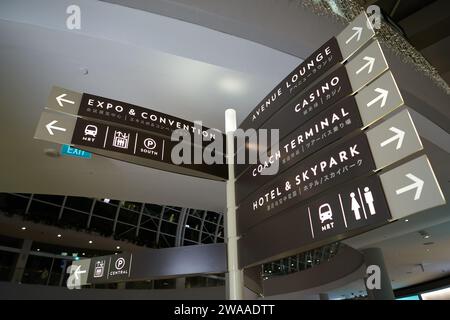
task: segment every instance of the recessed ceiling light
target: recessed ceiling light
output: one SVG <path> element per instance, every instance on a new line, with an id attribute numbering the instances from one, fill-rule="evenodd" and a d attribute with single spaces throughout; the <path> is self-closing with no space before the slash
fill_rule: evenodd
<path id="1" fill-rule="evenodd" d="M 60 238 L 63 236 L 60 234 L 58 234 L 57 237 Z"/>
<path id="2" fill-rule="evenodd" d="M 120 250 L 120 246 L 116 246 L 116 249 L 119 250 Z"/>
<path id="3" fill-rule="evenodd" d="M 41 250 L 38 248 L 37 251 L 38 252 Z"/>
<path id="4" fill-rule="evenodd" d="M 92 244 L 94 242 L 91 240 L 89 240 L 89 244 Z"/>
<path id="5" fill-rule="evenodd" d="M 27 228 L 26 227 L 22 227 L 21 230 L 26 230 Z"/>
<path id="6" fill-rule="evenodd" d="M 82 253 L 82 256 L 85 256 L 85 253 Z"/>
<path id="7" fill-rule="evenodd" d="M 430 238 L 430 235 L 425 235 L 424 238 L 426 239 Z"/>
<path id="8" fill-rule="evenodd" d="M 403 221 L 407 222 L 410 220 L 406 219 Z"/>

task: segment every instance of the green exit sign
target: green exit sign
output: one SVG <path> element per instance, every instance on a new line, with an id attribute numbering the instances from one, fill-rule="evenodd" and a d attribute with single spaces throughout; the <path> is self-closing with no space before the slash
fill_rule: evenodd
<path id="1" fill-rule="evenodd" d="M 61 148 L 61 154 L 64 155 L 81 158 L 91 159 L 92 157 L 92 153 L 82 150 L 72 147 L 69 145 L 62 145 Z"/>

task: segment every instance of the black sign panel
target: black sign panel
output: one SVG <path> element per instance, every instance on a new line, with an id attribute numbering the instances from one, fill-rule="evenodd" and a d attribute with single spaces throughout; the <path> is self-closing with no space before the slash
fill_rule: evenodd
<path id="1" fill-rule="evenodd" d="M 291 101 L 261 127 L 265 129 L 279 129 L 280 138 L 282 138 L 306 121 L 312 118 L 330 106 L 353 92 L 345 66 L 342 66 L 336 70 L 299 96 Z"/>
<path id="2" fill-rule="evenodd" d="M 236 186 L 236 199 L 237 203 L 241 202 L 252 192 L 275 177 L 272 175 L 264 175 L 269 170 L 274 168 L 278 165 L 278 174 L 315 152 L 354 131 L 362 127 L 362 122 L 354 96 L 350 96 L 301 126 L 281 141 L 277 150 L 271 150 L 271 156 L 265 161 L 251 166 L 237 179 Z M 237 164 L 235 168 L 244 167 L 248 168 L 247 164 Z"/>
<path id="3" fill-rule="evenodd" d="M 287 102 L 313 82 L 315 80 L 319 78 L 334 66 L 343 60 L 336 38 L 333 37 L 306 59 L 297 67 L 270 92 L 253 110 L 241 124 L 239 128 L 246 130 L 250 128 L 258 129 L 276 112 Z"/>
<path id="4" fill-rule="evenodd" d="M 218 139 L 220 134 L 220 138 L 225 144 L 225 137 L 220 131 L 201 126 L 197 126 L 192 122 L 188 121 L 162 113 L 149 109 L 123 102 L 86 93 L 82 95 L 80 106 L 79 105 L 78 114 L 80 116 L 98 119 L 109 122 L 113 122 L 125 125 L 163 135 L 167 137 L 171 136 L 174 130 L 181 129 L 190 133 L 193 137 L 197 136 L 199 144 L 208 145 L 210 141 L 202 141 L 203 137 L 212 141 Z M 191 142 L 195 143 L 194 137 Z"/>
<path id="5" fill-rule="evenodd" d="M 294 99 L 288 103 L 277 113 L 259 128 L 267 130 L 274 129 L 279 129 L 279 138 L 282 139 L 302 124 L 316 116 L 325 110 L 329 107 L 345 97 L 349 96 L 353 91 L 345 66 L 342 66 L 330 74 L 304 93 Z M 239 153 L 245 152 L 246 159 L 248 159 L 248 150 L 237 146 L 236 158 Z M 237 166 L 236 171 L 236 176 L 242 174 L 245 166 Z M 265 146 L 260 144 L 259 147 Z"/>
<path id="6" fill-rule="evenodd" d="M 220 155 L 223 164 L 213 164 L 209 165 L 203 162 L 194 165 L 194 154 L 210 148 L 201 149 L 188 143 L 184 143 L 186 150 L 189 150 L 191 154 L 190 158 L 191 163 L 185 163 L 177 164 L 172 162 L 171 155 L 173 148 L 179 143 L 166 138 L 145 132 L 137 131 L 130 128 L 119 127 L 105 124 L 96 121 L 79 118 L 76 121 L 75 128 L 72 137 L 71 143 L 77 146 L 85 147 L 89 147 L 88 151 L 104 155 L 101 151 L 115 152 L 132 156 L 148 160 L 160 162 L 174 166 L 178 166 L 201 172 L 225 179 L 227 179 L 228 172 L 223 155 Z M 114 158 L 114 154 L 105 155 Z M 144 164 L 141 162 L 135 162 L 138 164 Z M 170 171 L 168 167 L 164 169 Z"/>
<path id="7" fill-rule="evenodd" d="M 344 142 L 329 147 L 299 163 L 283 173 L 248 197 L 244 202 L 239 205 L 237 213 L 238 233 L 243 234 L 250 228 L 271 216 L 278 213 L 327 189 L 368 173 L 375 169 L 374 163 L 366 135 L 363 133 Z"/>
<path id="8" fill-rule="evenodd" d="M 130 276 L 131 276 L 132 258 L 133 257 L 131 253 L 123 254 L 108 256 L 97 257 L 90 260 L 91 261 L 88 279 L 88 283 L 103 283 L 121 281 L 129 280 Z"/>
<path id="9" fill-rule="evenodd" d="M 253 228 L 239 240 L 239 262 L 240 268 L 273 260 L 291 255 L 346 238 L 358 234 L 387 223 L 391 217 L 378 176 L 377 175 L 351 182 L 335 190 L 328 192 L 301 206 L 295 206 L 278 215 L 272 217 Z"/>

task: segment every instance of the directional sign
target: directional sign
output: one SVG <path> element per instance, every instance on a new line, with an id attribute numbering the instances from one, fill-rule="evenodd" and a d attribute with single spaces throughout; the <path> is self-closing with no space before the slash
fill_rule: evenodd
<path id="1" fill-rule="evenodd" d="M 381 48 L 378 41 L 374 41 L 366 48 L 355 56 L 347 65 L 347 69 L 350 79 L 351 84 L 354 91 L 358 91 L 360 89 L 368 83 L 387 70 L 388 66 L 385 58 Z"/>
<path id="2" fill-rule="evenodd" d="M 425 154 L 398 167 L 380 175 L 381 180 L 393 219 L 398 219 L 421 211 L 445 204 L 445 199 L 430 163 Z"/>
<path id="3" fill-rule="evenodd" d="M 381 185 L 379 177 L 375 175 L 361 180 L 353 181 L 336 189 L 325 193 L 311 202 L 299 206 L 295 206 L 278 215 L 272 217 L 260 223 L 243 235 L 238 242 L 239 252 L 239 264 L 241 268 L 274 260 L 347 238 L 387 223 L 391 218 Z"/>
<path id="4" fill-rule="evenodd" d="M 398 161 L 414 153 L 423 149 L 422 143 L 413 123 L 409 112 L 405 109 L 373 128 L 366 132 L 377 169 L 380 169 Z"/>
<path id="5" fill-rule="evenodd" d="M 73 131 L 74 132 L 76 121 L 78 119 L 59 113 L 47 112 L 43 112 L 41 115 L 35 134 L 34 138 L 58 143 L 63 144 L 69 144 L 71 141 Z"/>
<path id="6" fill-rule="evenodd" d="M 334 75 L 338 75 L 339 82 L 344 85 L 337 87 L 336 91 L 331 91 L 330 98 L 318 101 L 315 105 L 318 112 L 330 103 L 335 103 L 326 113 L 332 115 L 336 113 L 330 110 L 337 109 L 339 105 L 350 104 L 349 100 L 356 99 L 359 115 L 354 115 L 350 112 L 352 124 L 360 123 L 355 119 L 361 117 L 362 121 L 361 127 L 366 127 L 403 105 L 403 100 L 390 70 L 354 95 L 337 102 L 334 102 L 342 97 L 342 93 L 337 93 L 337 91 L 344 92 L 349 89 L 348 85 L 349 81 L 347 77 L 340 75 L 336 70 L 328 79 L 332 79 Z M 267 125 L 280 126 L 279 130 L 279 134 L 284 141 L 279 142 L 282 147 L 285 142 L 290 140 L 306 128 L 310 128 L 316 137 L 321 130 L 317 130 L 313 126 L 322 122 L 318 120 L 322 114 L 317 115 L 296 129 L 290 134 L 287 137 L 283 138 L 285 134 L 302 121 L 301 117 L 293 111 L 289 114 L 278 113 L 273 120 L 269 120 L 263 128 Z M 249 168 L 253 171 L 256 166 L 259 172 L 261 167 L 268 167 L 264 161 L 260 161 L 252 167 L 249 163 L 241 164 L 237 164 L 235 168 L 236 177 L 240 180 L 243 173 Z M 299 155 L 305 154 L 303 145 L 301 151 L 293 150 L 297 153 L 291 154 L 283 163 L 284 156 L 277 157 L 282 161 L 279 164 L 281 173 L 285 164 L 294 164 L 295 159 L 300 159 Z M 336 135 L 329 135 L 329 139 L 323 139 L 318 143 L 312 141 L 308 141 L 303 144 L 316 146 L 316 148 L 307 148 L 317 151 L 319 146 L 324 146 L 323 142 L 329 140 L 343 132 L 335 129 Z M 246 144 L 246 149 L 239 149 L 236 155 L 236 158 L 240 157 L 249 159 L 249 152 L 255 151 Z M 310 113 L 315 114 L 315 107 L 310 112 L 309 108 L 304 110 L 303 115 L 309 117 Z M 268 151 L 265 145 L 258 143 L 258 153 L 262 147 L 264 152 Z M 330 80 L 323 79 L 325 80 L 318 83 L 329 83 Z M 314 89 L 307 91 L 314 92 Z M 327 121 L 326 116 L 323 121 Z M 245 152 L 244 157 L 241 153 Z"/>
<path id="7" fill-rule="evenodd" d="M 209 141 L 201 141 L 204 136 L 212 141 L 221 136 L 221 141 L 225 141 L 223 134 L 216 129 L 211 129 L 199 126 L 192 122 L 175 117 L 159 112 L 124 102 L 94 95 L 86 93 L 81 93 L 54 86 L 48 98 L 47 109 L 87 118 L 99 119 L 99 120 L 121 124 L 148 131 L 163 136 L 170 137 L 173 131 L 177 129 L 185 130 L 197 138 L 192 142 L 199 144 L 208 145 Z"/>
<path id="8" fill-rule="evenodd" d="M 278 166 L 278 170 L 277 174 L 281 173 L 302 159 L 308 156 L 339 139 L 362 127 L 362 123 L 354 96 L 350 96 L 325 111 L 298 128 L 279 143 L 279 149 L 275 150 L 271 148 L 271 156 L 264 161 L 259 161 L 256 165 L 240 164 L 236 164 L 236 171 L 245 172 L 238 177 L 236 185 L 236 199 L 237 203 L 242 202 L 251 192 L 275 177 L 268 172 Z M 257 152 L 262 147 L 259 144 Z"/>
<path id="9" fill-rule="evenodd" d="M 241 234 L 251 227 L 262 221 L 327 189 L 355 178 L 373 172 L 375 167 L 366 137 L 363 133 L 346 141 L 322 150 L 279 175 L 267 184 L 253 193 L 244 201 L 240 204 L 237 211 L 238 231 Z M 241 187 L 254 188 L 249 185 Z"/>
<path id="10" fill-rule="evenodd" d="M 340 100 L 352 94 L 357 92 L 365 85 L 376 78 L 382 73 L 388 69 L 388 67 L 380 47 L 377 41 L 375 41 L 354 58 L 346 65 L 341 67 L 334 71 L 297 97 L 288 103 L 277 113 L 264 124 L 261 127 L 261 129 L 279 129 L 280 138 L 282 138 L 306 121 L 310 119 Z M 372 69 L 370 73 L 364 72 L 357 75 L 354 70 L 362 65 L 366 56 L 374 56 Z"/>
<path id="11" fill-rule="evenodd" d="M 90 283 L 88 279 L 89 270 L 90 266 L 91 259 L 80 259 L 82 260 L 74 261 L 72 262 L 72 266 L 71 273 L 67 281 L 67 284 L 69 288 L 75 288 L 81 286 L 86 285 Z"/>
<path id="12" fill-rule="evenodd" d="M 357 50 L 370 40 L 375 34 L 367 15 L 363 12 L 351 23 L 335 38 L 333 37 L 307 58 L 298 66 L 269 93 L 253 110 L 241 124 L 239 128 L 246 130 L 250 128 L 258 129 L 282 107 L 286 103 L 309 86 L 316 80 L 324 75 L 335 66 L 345 61 Z"/>
<path id="13" fill-rule="evenodd" d="M 364 125 L 367 126 L 371 124 L 404 104 L 403 99 L 397 85 L 391 72 L 389 71 L 385 73 L 362 90 L 355 96 Z"/>
<path id="14" fill-rule="evenodd" d="M 349 57 L 371 39 L 375 34 L 374 30 L 372 25 L 367 17 L 367 15 L 363 12 L 354 19 L 336 38 L 338 42 L 341 53 L 344 58 L 345 59 Z"/>
<path id="15" fill-rule="evenodd" d="M 128 128 L 115 126 L 92 120 L 74 117 L 66 114 L 44 111 L 41 116 L 35 135 L 37 139 L 64 144 L 70 144 L 76 146 L 80 146 L 83 150 L 116 159 L 168 171 L 211 179 L 222 180 L 227 178 L 227 168 L 225 164 L 215 164 L 209 165 L 203 162 L 199 164 L 179 163 L 174 163 L 171 156 L 174 149 L 182 146 L 194 157 L 196 152 L 201 154 L 204 150 L 200 147 L 185 143 L 172 141 L 168 138 Z M 204 149 L 209 151 L 209 146 Z"/>

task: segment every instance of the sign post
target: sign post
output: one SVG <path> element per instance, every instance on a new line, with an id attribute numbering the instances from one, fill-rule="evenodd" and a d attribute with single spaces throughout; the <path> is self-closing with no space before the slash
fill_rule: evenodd
<path id="1" fill-rule="evenodd" d="M 234 133 L 236 129 L 236 113 L 234 109 L 227 109 L 225 112 L 225 127 L 227 144 L 226 157 L 228 164 L 228 178 L 226 187 L 227 211 L 225 218 L 226 223 L 227 245 L 228 267 L 227 292 L 228 299 L 233 300 L 243 300 L 243 271 L 239 269 L 238 256 L 238 239 L 236 213 L 235 186 L 234 159 Z"/>

